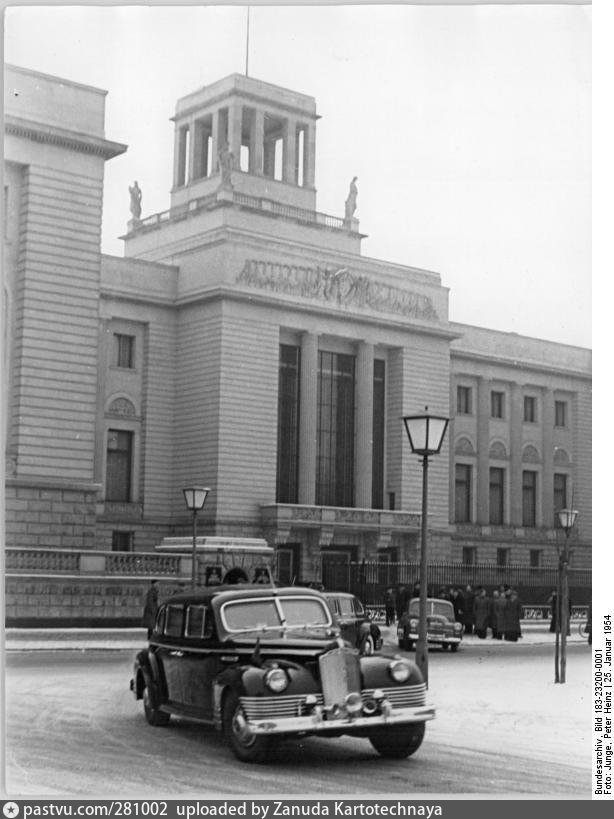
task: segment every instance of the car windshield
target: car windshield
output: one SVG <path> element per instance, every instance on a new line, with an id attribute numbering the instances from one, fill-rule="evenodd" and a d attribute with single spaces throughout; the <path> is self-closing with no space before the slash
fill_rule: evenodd
<path id="1" fill-rule="evenodd" d="M 442 600 L 429 600 L 427 602 L 427 615 L 437 615 L 446 617 L 448 619 L 454 619 L 453 614 L 453 608 L 450 602 Z M 415 598 L 410 602 L 409 613 L 413 616 L 419 616 L 419 599 Z"/>
<path id="2" fill-rule="evenodd" d="M 222 623 L 228 632 L 310 626 L 327 626 L 331 625 L 330 615 L 322 600 L 310 597 L 293 597 L 254 598 L 231 601 L 224 604 L 221 610 Z"/>

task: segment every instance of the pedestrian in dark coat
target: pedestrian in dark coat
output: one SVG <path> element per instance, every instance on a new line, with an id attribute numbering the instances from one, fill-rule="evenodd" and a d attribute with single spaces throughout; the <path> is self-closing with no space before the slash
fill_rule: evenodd
<path id="1" fill-rule="evenodd" d="M 395 600 L 396 604 L 396 610 L 397 620 L 399 620 L 405 612 L 407 607 L 408 601 L 408 591 L 405 585 L 401 584 L 398 588 Z"/>
<path id="2" fill-rule="evenodd" d="M 486 633 L 489 621 L 491 609 L 490 601 L 486 594 L 486 590 L 480 586 L 474 599 L 473 608 L 473 613 L 475 624 L 475 632 L 478 637 L 482 639 L 486 638 Z"/>
<path id="3" fill-rule="evenodd" d="M 159 597 L 158 584 L 158 580 L 152 580 L 150 587 L 146 595 L 143 613 L 142 625 L 147 629 L 147 638 L 150 638 L 154 627 L 158 608 Z"/>
<path id="4" fill-rule="evenodd" d="M 493 591 L 492 614 L 492 622 L 493 638 L 498 639 L 502 639 L 505 631 L 505 614 L 506 598 L 496 590 Z"/>
<path id="5" fill-rule="evenodd" d="M 391 625 L 395 620 L 395 610 L 396 602 L 393 588 L 387 588 L 384 594 L 385 620 L 387 626 Z"/>
<path id="6" fill-rule="evenodd" d="M 456 622 L 462 622 L 463 618 L 464 604 L 463 598 L 458 588 L 453 588 L 450 593 L 451 601 L 453 606 L 455 618 Z"/>
<path id="7" fill-rule="evenodd" d="M 473 605 L 475 597 L 471 585 L 467 585 L 465 591 L 461 593 L 463 600 L 463 611 L 462 620 L 465 634 L 472 634 L 474 626 Z"/>
<path id="8" fill-rule="evenodd" d="M 512 590 L 506 593 L 504 608 L 504 640 L 516 642 L 520 636 L 521 632 L 520 622 L 522 613 L 520 601 L 516 592 Z"/>
<path id="9" fill-rule="evenodd" d="M 558 595 L 556 589 L 553 589 L 551 594 L 548 600 L 548 604 L 551 608 L 551 615 L 549 631 L 552 633 L 556 632 L 557 628 L 557 623 L 559 615 L 559 610 Z"/>

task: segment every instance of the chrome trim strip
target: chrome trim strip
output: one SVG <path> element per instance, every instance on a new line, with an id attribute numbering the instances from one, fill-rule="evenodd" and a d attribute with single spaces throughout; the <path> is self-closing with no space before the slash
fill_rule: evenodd
<path id="1" fill-rule="evenodd" d="M 330 731 L 340 731 L 344 733 L 351 733 L 355 729 L 385 727 L 428 721 L 435 718 L 435 708 L 432 704 L 416 708 L 396 709 L 387 715 L 323 720 L 318 714 L 307 716 L 254 722 L 250 720 L 248 723 L 250 731 L 254 734 L 261 735 L 283 734 L 301 732 L 316 733 Z"/>

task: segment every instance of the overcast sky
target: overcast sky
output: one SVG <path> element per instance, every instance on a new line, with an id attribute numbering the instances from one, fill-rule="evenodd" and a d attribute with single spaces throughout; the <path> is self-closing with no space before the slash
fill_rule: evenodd
<path id="1" fill-rule="evenodd" d="M 358 210 L 364 255 L 437 271 L 450 291 L 450 319 L 582 346 L 591 346 L 590 7 L 585 5 L 461 6 L 256 6 L 251 9 L 249 76 L 315 96 L 319 113 L 316 162 L 317 209 L 341 216 L 350 178 L 358 176 Z M 106 163 L 103 251 L 123 256 L 122 234 L 130 217 L 128 185 L 136 178 L 143 191 L 143 216 L 169 208 L 173 143 L 172 113 L 179 97 L 231 73 L 245 71 L 246 7 L 202 6 L 97 7 L 8 7 L 5 25 L 5 59 L 9 62 L 108 90 L 106 113 L 106 137 L 129 144 L 128 153 Z"/>

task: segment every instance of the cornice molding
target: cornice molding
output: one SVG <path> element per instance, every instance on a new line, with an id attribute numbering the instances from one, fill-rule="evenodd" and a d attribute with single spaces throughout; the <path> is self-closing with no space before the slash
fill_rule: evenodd
<path id="1" fill-rule="evenodd" d="M 103 138 L 50 125 L 9 115 L 5 115 L 5 134 L 29 139 L 36 142 L 49 144 L 75 151 L 99 156 L 107 160 L 124 153 L 127 149 L 127 145 L 110 141 Z"/>

